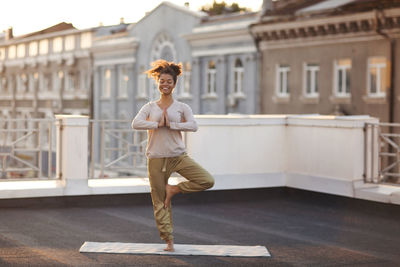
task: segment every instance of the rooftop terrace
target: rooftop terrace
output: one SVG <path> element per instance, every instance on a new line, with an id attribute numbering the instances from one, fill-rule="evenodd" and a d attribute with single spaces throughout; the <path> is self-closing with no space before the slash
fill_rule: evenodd
<path id="1" fill-rule="evenodd" d="M 149 243 L 156 243 L 160 242 L 153 217 L 149 193 L 139 194 L 78 196 L 0 200 L 0 266 L 7 266 L 207 266 L 366 266 L 400 266 L 400 256 L 398 250 L 400 243 L 400 206 L 355 199 L 288 188 L 257 189 L 214 191 L 177 196 L 174 201 L 173 211 L 176 243 L 191 244 L 265 245 L 273 256 L 269 258 L 242 258 L 230 257 L 97 254 L 79 253 L 79 247 L 86 241 L 107 241 Z"/>

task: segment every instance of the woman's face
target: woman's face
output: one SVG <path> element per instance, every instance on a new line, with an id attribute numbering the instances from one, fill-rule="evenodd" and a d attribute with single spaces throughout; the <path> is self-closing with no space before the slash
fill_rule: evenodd
<path id="1" fill-rule="evenodd" d="M 173 76 L 169 74 L 161 74 L 158 81 L 158 86 L 160 93 L 164 95 L 168 95 L 172 94 L 173 90 L 175 86 L 174 79 L 173 81 Z"/>

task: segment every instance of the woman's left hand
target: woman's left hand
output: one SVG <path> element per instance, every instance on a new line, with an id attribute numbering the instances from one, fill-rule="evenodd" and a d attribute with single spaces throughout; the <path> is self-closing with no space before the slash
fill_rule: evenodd
<path id="1" fill-rule="evenodd" d="M 163 115 L 165 119 L 165 126 L 169 128 L 170 127 L 170 123 L 168 115 L 167 110 L 165 107 L 164 110 Z"/>

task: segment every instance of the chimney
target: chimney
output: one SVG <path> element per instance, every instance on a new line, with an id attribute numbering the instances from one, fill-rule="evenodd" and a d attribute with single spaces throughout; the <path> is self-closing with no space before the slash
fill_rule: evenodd
<path id="1" fill-rule="evenodd" d="M 266 14 L 264 13 L 269 12 L 273 10 L 273 0 L 263 0 L 262 9 L 262 14 Z"/>
<path id="2" fill-rule="evenodd" d="M 13 29 L 14 28 L 10 27 L 5 31 L 5 40 L 11 40 L 13 37 Z"/>
<path id="3" fill-rule="evenodd" d="M 124 19 L 122 16 L 120 19 L 120 24 L 125 24 Z"/>

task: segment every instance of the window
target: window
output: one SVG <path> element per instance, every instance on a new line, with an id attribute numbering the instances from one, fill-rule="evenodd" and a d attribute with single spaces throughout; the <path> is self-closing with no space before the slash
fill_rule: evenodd
<path id="1" fill-rule="evenodd" d="M 75 47 L 75 37 L 74 35 L 70 35 L 65 38 L 65 50 L 68 51 L 73 50 Z"/>
<path id="2" fill-rule="evenodd" d="M 38 91 L 39 75 L 38 71 L 37 73 L 36 71 L 33 75 L 33 85 L 32 89 Z"/>
<path id="3" fill-rule="evenodd" d="M 65 74 L 65 91 L 70 92 L 74 91 L 75 90 L 74 79 L 74 75 L 73 71 L 67 71 Z"/>
<path id="4" fill-rule="evenodd" d="M 334 77 L 334 81 L 335 95 L 338 97 L 349 97 L 350 95 L 350 73 L 352 64 L 351 59 L 343 59 L 335 61 L 334 72 L 335 70 Z"/>
<path id="5" fill-rule="evenodd" d="M 118 93 L 118 97 L 123 98 L 127 98 L 128 96 L 128 85 L 129 79 L 127 67 L 122 67 L 120 68 L 119 77 L 119 82 Z"/>
<path id="6" fill-rule="evenodd" d="M 63 79 L 64 75 L 63 71 L 57 71 L 53 73 L 53 85 L 54 83 L 53 89 L 55 92 L 59 92 L 61 90 L 62 86 Z"/>
<path id="7" fill-rule="evenodd" d="M 0 93 L 6 93 L 8 91 L 7 84 L 7 78 L 5 77 L 0 77 Z"/>
<path id="8" fill-rule="evenodd" d="M 92 37 L 91 32 L 86 32 L 88 33 L 82 33 L 81 36 L 81 40 L 80 44 L 81 48 L 87 48 L 91 47 Z"/>
<path id="9" fill-rule="evenodd" d="M 109 69 L 105 69 L 103 76 L 102 91 L 101 97 L 104 98 L 109 98 L 111 95 L 111 70 Z"/>
<path id="10" fill-rule="evenodd" d="M 45 40 L 41 40 L 39 43 L 39 52 L 41 55 L 49 53 L 48 52 L 48 41 L 46 38 Z"/>
<path id="11" fill-rule="evenodd" d="M 205 92 L 209 95 L 216 95 L 216 67 L 215 62 L 211 60 L 212 61 L 209 61 L 207 68 L 207 92 Z"/>
<path id="12" fill-rule="evenodd" d="M 11 93 L 14 91 L 15 81 L 15 75 L 10 75 L 8 78 L 7 82 L 8 92 Z"/>
<path id="13" fill-rule="evenodd" d="M 5 58 L 5 48 L 3 47 L 4 48 L 0 48 L 0 60 L 4 60 Z"/>
<path id="14" fill-rule="evenodd" d="M 288 84 L 288 80 L 289 76 L 290 68 L 288 65 L 279 65 L 277 66 L 276 75 L 276 93 L 278 97 L 288 97 L 290 93 Z"/>
<path id="15" fill-rule="evenodd" d="M 58 37 L 53 39 L 53 52 L 58 53 L 56 52 L 61 52 L 63 47 L 61 46 L 63 46 L 63 42 L 62 37 Z"/>
<path id="16" fill-rule="evenodd" d="M 147 96 L 147 89 L 146 84 L 147 80 L 146 73 L 144 73 L 145 69 L 143 65 L 142 67 L 141 65 L 140 72 L 138 79 L 138 91 L 137 96 L 140 98 L 146 98 Z"/>
<path id="17" fill-rule="evenodd" d="M 386 58 L 384 57 L 373 57 L 368 60 L 368 95 L 372 97 L 384 97 L 386 94 L 386 87 L 388 86 L 387 82 L 388 78 L 387 75 L 388 75 Z"/>
<path id="18" fill-rule="evenodd" d="M 14 59 L 16 56 L 16 47 L 17 46 L 13 45 L 9 47 L 8 50 L 8 58 L 10 59 Z"/>
<path id="19" fill-rule="evenodd" d="M 243 95 L 243 86 L 244 70 L 242 62 L 240 59 L 236 59 L 234 66 L 233 72 L 234 84 L 234 95 Z"/>
<path id="20" fill-rule="evenodd" d="M 72 76 L 73 80 L 73 86 L 74 90 L 80 90 L 81 88 L 81 72 L 80 70 L 76 70 L 73 74 Z"/>
<path id="21" fill-rule="evenodd" d="M 189 97 L 190 95 L 191 77 L 191 66 L 189 62 L 186 62 L 183 67 L 183 74 L 182 79 L 180 85 L 180 95 L 184 97 Z"/>
<path id="22" fill-rule="evenodd" d="M 41 73 L 39 76 L 39 82 L 40 90 L 43 91 L 50 91 L 52 86 L 52 77 L 51 73 Z"/>
<path id="23" fill-rule="evenodd" d="M 36 42 L 33 42 L 29 43 L 29 55 L 32 56 L 36 56 L 38 52 L 38 43 Z"/>
<path id="24" fill-rule="evenodd" d="M 89 75 L 87 71 L 81 71 L 80 74 L 80 90 L 88 91 L 90 86 L 90 79 Z"/>
<path id="25" fill-rule="evenodd" d="M 28 91 L 32 93 L 35 92 L 35 83 L 36 85 L 35 75 L 37 75 L 37 73 L 33 74 L 34 73 L 30 73 L 28 76 Z"/>
<path id="26" fill-rule="evenodd" d="M 21 74 L 17 76 L 17 92 L 22 93 L 24 93 L 26 91 L 27 87 L 27 78 L 26 74 Z"/>
<path id="27" fill-rule="evenodd" d="M 315 64 L 305 64 L 304 67 L 304 88 L 305 96 L 308 97 L 317 97 L 319 96 L 318 91 L 318 79 L 319 65 Z"/>
<path id="28" fill-rule="evenodd" d="M 25 49 L 25 44 L 19 44 L 17 47 L 17 56 L 18 58 L 25 57 L 26 52 Z"/>

